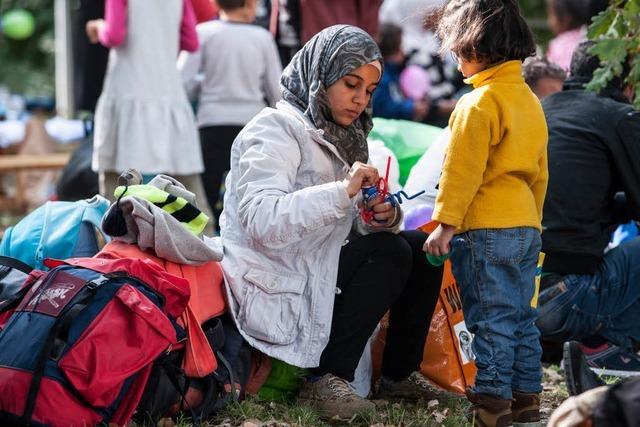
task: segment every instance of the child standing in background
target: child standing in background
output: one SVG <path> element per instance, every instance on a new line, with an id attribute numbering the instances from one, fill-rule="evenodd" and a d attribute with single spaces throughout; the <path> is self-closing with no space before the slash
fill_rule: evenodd
<path id="1" fill-rule="evenodd" d="M 547 20 L 549 27 L 555 36 L 549 43 L 547 54 L 547 58 L 553 63 L 557 64 L 567 72 L 569 71 L 572 57 L 574 50 L 581 42 L 586 40 L 587 29 L 592 17 L 596 15 L 607 7 L 609 1 L 605 0 L 547 0 Z"/>
<path id="2" fill-rule="evenodd" d="M 522 78 L 522 60 L 536 53 L 533 37 L 514 0 L 451 0 L 441 9 L 437 32 L 442 41 L 442 51 L 450 50 L 455 55 L 460 70 L 474 90 L 460 99 L 448 124 L 452 133 L 444 164 L 433 218 L 441 223 L 424 244 L 425 251 L 437 257 L 451 252 L 452 269 L 460 287 L 467 328 L 476 335 L 472 343 L 478 369 L 475 384 L 466 394 L 474 405 L 475 424 L 481 426 L 540 426 L 541 354 L 538 331 L 535 325 L 536 309 L 531 306 L 536 265 L 541 246 L 541 217 L 548 176 L 547 165 L 547 127 L 540 103 Z"/>
<path id="3" fill-rule="evenodd" d="M 190 0 L 163 0 L 161 8 L 155 0 L 107 0 L 105 4 L 105 19 L 88 21 L 86 29 L 90 41 L 111 48 L 108 69 L 102 93 L 96 107 L 93 167 L 100 175 L 100 194 L 113 200 L 119 174 L 132 167 L 144 174 L 166 173 L 172 175 L 195 193 L 202 210 L 209 213 L 198 174 L 204 170 L 193 113 L 181 83 L 175 61 L 181 49 L 192 51 L 197 50 L 198 42 L 195 30 L 195 19 Z"/>
<path id="4" fill-rule="evenodd" d="M 279 81 L 282 70 L 276 45 L 271 34 L 263 28 L 252 24 L 256 14 L 256 0 L 216 0 L 221 19 L 196 26 L 201 48 L 193 54 L 184 54 L 177 65 L 181 70 L 184 85 L 191 98 L 198 101 L 197 123 L 199 128 L 202 154 L 205 167 L 202 178 L 209 204 L 214 211 L 217 229 L 221 208 L 217 206 L 223 176 L 230 167 L 230 152 L 233 141 L 243 127 L 266 106 L 273 107 L 280 97 Z"/>

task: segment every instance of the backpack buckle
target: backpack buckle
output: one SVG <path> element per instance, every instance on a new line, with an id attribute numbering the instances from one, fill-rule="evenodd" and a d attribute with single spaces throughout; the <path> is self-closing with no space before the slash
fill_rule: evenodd
<path id="1" fill-rule="evenodd" d="M 94 290 L 101 286 L 109 280 L 106 276 L 102 275 L 97 278 L 87 282 L 86 287 L 91 290 Z"/>

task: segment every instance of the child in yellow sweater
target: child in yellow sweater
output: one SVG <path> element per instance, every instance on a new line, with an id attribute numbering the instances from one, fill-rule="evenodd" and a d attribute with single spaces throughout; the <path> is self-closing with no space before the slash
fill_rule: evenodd
<path id="1" fill-rule="evenodd" d="M 537 258 L 541 247 L 540 237 L 542 209 L 548 179 L 546 145 L 548 136 L 544 115 L 539 102 L 522 78 L 522 61 L 536 52 L 533 37 L 514 0 L 450 0 L 440 11 L 438 30 L 443 50 L 450 50 L 459 63 L 458 67 L 474 90 L 459 101 L 449 123 L 452 134 L 444 164 L 433 218 L 441 223 L 425 242 L 424 250 L 435 257 L 451 253 L 453 272 L 460 287 L 467 328 L 475 334 L 473 345 L 478 371 L 475 384 L 467 394 L 473 405 L 477 426 L 540 426 L 539 397 L 541 390 L 541 353 L 535 308 L 531 307 Z"/>

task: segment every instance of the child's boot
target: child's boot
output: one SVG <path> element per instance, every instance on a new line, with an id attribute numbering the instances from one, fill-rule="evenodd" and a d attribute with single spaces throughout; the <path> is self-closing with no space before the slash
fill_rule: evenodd
<path id="1" fill-rule="evenodd" d="M 540 398 L 538 394 L 534 393 L 525 393 L 513 392 L 513 401 L 512 405 L 513 423 L 513 427 L 541 427 L 540 410 Z"/>
<path id="2" fill-rule="evenodd" d="M 512 400 L 503 399 L 487 394 L 473 393 L 467 390 L 467 397 L 473 404 L 472 409 L 473 425 L 479 427 L 510 427 L 513 425 L 512 420 L 512 412 L 511 410 Z"/>

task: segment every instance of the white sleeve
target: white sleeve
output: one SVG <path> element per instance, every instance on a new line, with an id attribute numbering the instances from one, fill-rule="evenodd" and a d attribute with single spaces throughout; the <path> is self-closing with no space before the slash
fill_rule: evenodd
<path id="1" fill-rule="evenodd" d="M 252 238 L 261 245 L 273 248 L 281 248 L 299 240 L 319 229 L 332 224 L 350 214 L 354 206 L 343 183 L 339 181 L 294 190 L 301 156 L 296 136 L 285 130 L 270 123 L 254 122 L 251 131 L 245 132 L 241 140 L 242 152 L 238 164 L 237 182 L 238 212 L 241 225 Z"/>

